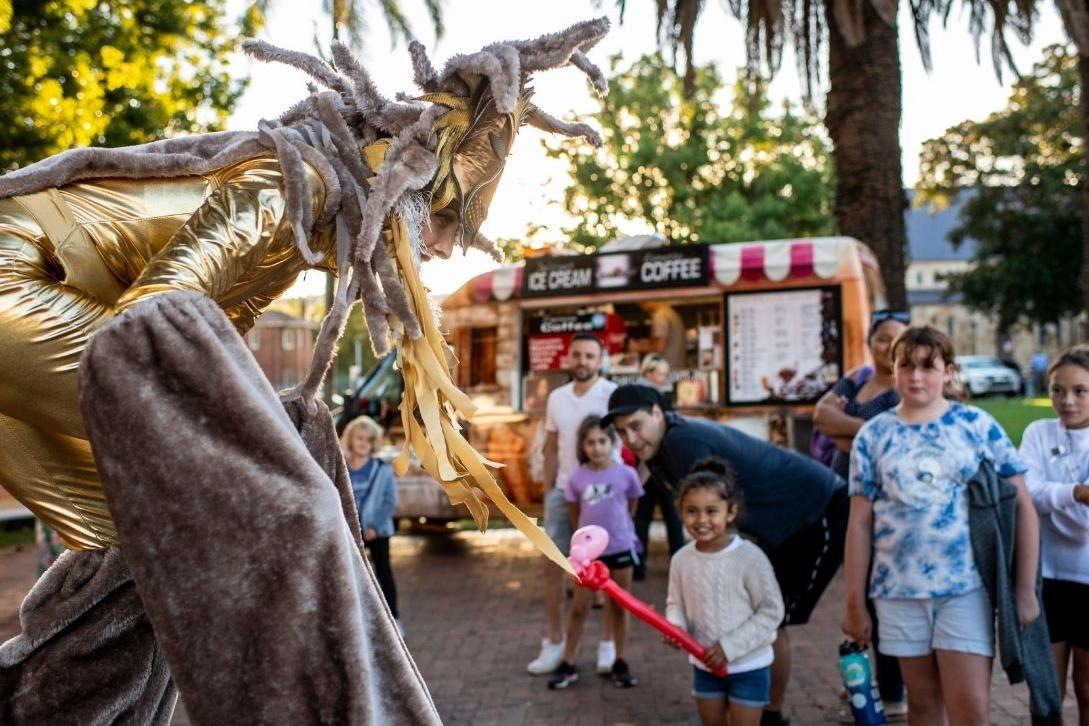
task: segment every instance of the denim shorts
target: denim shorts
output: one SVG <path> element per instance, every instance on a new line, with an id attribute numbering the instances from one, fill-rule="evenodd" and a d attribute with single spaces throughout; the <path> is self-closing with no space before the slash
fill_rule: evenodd
<path id="1" fill-rule="evenodd" d="M 571 525 L 568 506 L 563 488 L 553 486 L 544 494 L 544 530 L 565 557 L 569 553 L 573 529 Z"/>
<path id="2" fill-rule="evenodd" d="M 771 678 L 770 666 L 740 673 L 730 673 L 724 678 L 699 668 L 693 666 L 694 677 L 692 694 L 696 699 L 726 700 L 730 703 L 747 707 L 762 708 L 768 704 Z"/>
<path id="3" fill-rule="evenodd" d="M 994 615 L 986 589 L 980 588 L 971 592 L 945 597 L 914 599 L 891 599 L 879 598 L 874 600 L 879 624 L 879 652 L 896 657 L 915 657 L 928 655 L 935 650 L 945 650 L 994 657 Z"/>

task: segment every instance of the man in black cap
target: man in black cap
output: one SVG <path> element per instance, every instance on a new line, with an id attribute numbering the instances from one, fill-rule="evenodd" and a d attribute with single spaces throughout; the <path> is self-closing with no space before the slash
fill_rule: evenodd
<path id="1" fill-rule="evenodd" d="M 785 618 L 775 643 L 770 702 L 761 721 L 762 725 L 783 723 L 781 711 L 790 672 L 790 647 L 784 626 L 806 624 L 821 594 L 842 562 L 849 505 L 845 482 L 829 469 L 807 457 L 753 437 L 731 427 L 706 420 L 685 417 L 662 410 L 656 392 L 646 386 L 626 385 L 618 387 L 609 397 L 609 409 L 602 424 L 612 423 L 625 445 L 642 461 L 661 485 L 673 489 L 696 461 L 713 455 L 729 461 L 744 495 L 741 531 L 763 548 L 774 568 L 784 600 Z"/>

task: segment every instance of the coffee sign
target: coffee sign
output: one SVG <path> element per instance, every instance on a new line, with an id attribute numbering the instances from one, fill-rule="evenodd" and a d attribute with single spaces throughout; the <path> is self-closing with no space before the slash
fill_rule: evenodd
<path id="1" fill-rule="evenodd" d="M 522 293 L 524 298 L 581 294 L 605 290 L 615 291 L 698 286 L 707 285 L 710 277 L 708 247 L 704 245 L 681 245 L 650 249 L 564 257 L 547 257 L 531 258 L 526 261 Z"/>
<path id="2" fill-rule="evenodd" d="M 546 314 L 528 319 L 525 354 L 529 371 L 563 370 L 567 369 L 567 352 L 574 337 L 579 334 L 592 334 L 598 337 L 607 352 L 621 350 L 626 336 L 626 326 L 622 317 L 614 313 L 595 312 L 591 313 L 562 315 Z"/>

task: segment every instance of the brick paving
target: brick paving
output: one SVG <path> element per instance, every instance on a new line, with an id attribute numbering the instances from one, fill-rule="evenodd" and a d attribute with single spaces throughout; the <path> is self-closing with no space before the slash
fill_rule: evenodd
<path id="1" fill-rule="evenodd" d="M 391 547 L 407 641 L 431 690 L 445 724 L 478 726 L 568 724 L 698 724 L 690 696 L 690 674 L 683 655 L 660 644 L 656 634 L 642 623 L 632 622 L 628 659 L 641 682 L 636 689 L 622 690 L 592 674 L 601 620 L 596 612 L 588 620 L 578 663 L 582 679 L 568 691 L 548 692 L 545 677 L 529 677 L 523 669 L 538 649 L 544 621 L 538 595 L 539 556 L 513 530 L 495 530 L 483 536 L 473 532 L 444 535 L 396 536 Z M 823 598 L 810 625 L 791 629 L 795 660 L 786 711 L 796 725 L 837 723 L 839 681 L 835 663 L 842 584 L 838 578 Z M 18 630 L 17 605 L 33 581 L 35 564 L 32 547 L 0 549 L 0 639 L 10 637 Z M 991 723 L 1002 726 L 1027 723 L 1027 691 L 1023 685 L 1009 686 L 996 668 L 992 692 Z M 656 541 L 647 580 L 634 586 L 635 595 L 663 610 L 666 584 L 664 542 Z M 1067 699 L 1066 723 L 1077 723 L 1071 697 Z M 188 726 L 183 707 L 177 710 L 174 726 Z"/>

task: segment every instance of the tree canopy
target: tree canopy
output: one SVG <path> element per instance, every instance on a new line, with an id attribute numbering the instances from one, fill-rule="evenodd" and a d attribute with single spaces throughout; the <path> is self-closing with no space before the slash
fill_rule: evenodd
<path id="1" fill-rule="evenodd" d="M 262 18 L 254 5 L 239 19 L 227 19 L 227 0 L 0 0 L 0 121 L 0 173 L 76 146 L 123 146 L 188 132 L 201 132 L 221 128 L 245 81 L 233 80 L 228 72 L 229 55 L 237 49 L 242 36 L 254 34 Z"/>
<path id="2" fill-rule="evenodd" d="M 575 244 L 593 248 L 616 236 L 624 220 L 639 220 L 673 242 L 723 242 L 829 234 L 834 233 L 832 172 L 826 143 L 817 122 L 788 105 L 773 115 L 762 81 L 735 83 L 732 103 L 724 113 L 713 99 L 723 90 L 723 82 L 713 66 L 695 68 L 696 93 L 687 97 L 682 91 L 683 80 L 660 55 L 646 55 L 625 70 L 618 71 L 619 56 L 612 58 L 612 76 L 603 108 L 595 117 L 605 142 L 601 149 L 569 145 L 549 146 L 549 155 L 568 161 L 573 181 L 565 195 L 565 210 L 577 220 L 573 228 L 564 230 Z"/>
<path id="3" fill-rule="evenodd" d="M 1084 151 L 1079 102 L 1077 56 L 1064 46 L 1047 47 L 1043 60 L 1015 84 L 1006 107 L 980 122 L 965 121 L 924 144 L 920 165 L 919 198 L 941 206 L 956 194 L 968 194 L 950 241 L 959 246 L 969 237 L 978 243 L 971 270 L 949 277 L 950 289 L 962 293 L 965 304 L 998 317 L 1000 329 L 1007 329 L 1022 319 L 1040 323 L 1053 322 L 1082 310 L 1078 278 L 1081 261 L 1082 186 L 1084 182 Z"/>

